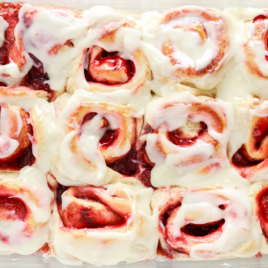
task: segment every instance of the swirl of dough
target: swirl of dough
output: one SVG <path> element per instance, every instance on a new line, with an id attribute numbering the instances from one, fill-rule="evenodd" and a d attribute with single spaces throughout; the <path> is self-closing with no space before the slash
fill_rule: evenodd
<path id="1" fill-rule="evenodd" d="M 83 262 L 87 262 L 92 264 L 103 265 L 107 264 L 111 265 L 116 264 L 122 261 L 135 261 L 153 258 L 155 254 L 158 240 L 156 233 L 156 222 L 151 213 L 150 202 L 153 190 L 151 189 L 142 187 L 134 178 L 123 179 L 119 182 L 112 183 L 101 187 L 86 186 L 74 187 L 59 187 L 58 192 L 58 204 L 54 211 L 53 222 L 53 230 L 51 242 L 52 254 L 60 261 L 76 264 Z"/>
<path id="2" fill-rule="evenodd" d="M 260 239 L 260 230 L 255 222 L 251 217 L 251 203 L 249 198 L 242 190 L 234 189 L 201 189 L 189 191 L 178 188 L 172 188 L 170 189 L 160 189 L 155 192 L 153 199 L 153 207 L 159 218 L 159 222 L 160 244 L 158 250 L 158 254 L 173 259 L 213 259 L 233 257 L 246 257 L 253 256 L 258 252 Z"/>
<path id="3" fill-rule="evenodd" d="M 230 42 L 230 22 L 226 14 L 219 10 L 193 6 L 184 6 L 169 10 L 162 14 L 152 16 L 148 25 L 144 25 L 145 33 L 145 40 L 155 47 L 146 49 L 154 77 L 167 82 L 170 78 L 183 84 L 202 89 L 212 89 L 220 80 L 224 74 L 224 68 L 232 55 L 232 50 Z M 161 60 L 165 64 L 165 68 L 159 65 L 156 59 Z M 146 23 L 148 19 L 146 13 L 144 19 Z"/>
<path id="4" fill-rule="evenodd" d="M 103 99 L 108 98 L 119 104 L 132 104 L 135 109 L 142 109 L 150 98 L 150 92 L 146 82 L 150 79 L 150 70 L 148 61 L 141 49 L 141 33 L 137 28 L 136 24 L 137 18 L 133 15 L 122 13 L 107 7 L 93 7 L 82 14 L 83 19 L 87 19 L 90 25 L 89 32 L 92 37 L 84 51 L 75 61 L 73 69 L 69 79 L 67 88 L 68 92 L 72 93 L 77 89 L 81 88 L 89 91 L 102 93 Z"/>
<path id="5" fill-rule="evenodd" d="M 245 94 L 250 93 L 254 96 L 261 98 L 266 98 L 266 91 L 262 89 L 268 86 L 268 49 L 267 45 L 268 35 L 268 14 L 267 10 L 260 10 L 249 8 L 243 9 L 243 24 L 241 36 L 240 47 L 236 56 L 239 68 L 240 68 L 246 80 L 250 85 L 249 89 L 245 89 Z"/>
<path id="6" fill-rule="evenodd" d="M 98 186 L 108 182 L 115 176 L 120 175 L 116 172 L 107 166 L 111 164 L 127 155 L 133 146 L 136 138 L 136 119 L 131 116 L 129 107 L 95 101 L 91 100 L 91 94 L 84 91 L 76 91 L 70 98 L 60 113 L 59 118 L 59 126 L 63 131 L 59 147 L 59 154 L 54 164 L 54 172 L 56 176 L 62 184 L 70 185 L 71 181 L 78 181 Z M 72 180 L 68 183 L 65 179 Z"/>
<path id="7" fill-rule="evenodd" d="M 15 35 L 17 42 L 17 49 L 23 56 L 24 60 L 19 63 L 21 72 L 24 78 L 21 82 L 21 86 L 26 86 L 38 90 L 43 90 L 49 93 L 49 98 L 52 102 L 63 92 L 66 85 L 68 73 L 71 67 L 71 61 L 84 49 L 80 47 L 83 42 L 79 38 L 85 34 L 87 27 L 77 11 L 69 9 L 59 9 L 55 7 L 42 6 L 36 7 L 28 4 L 24 4 L 21 9 L 19 15 L 19 21 L 16 27 Z M 55 32 L 50 30 L 55 28 Z"/>
<path id="8" fill-rule="evenodd" d="M 0 164 L 3 164 L 15 161 L 18 157 L 22 155 L 23 151 L 31 145 L 30 136 L 32 133 L 31 125 L 28 123 L 29 115 L 21 108 L 17 107 L 13 107 L 7 104 L 2 104 L 0 107 L 0 128 L 1 126 L 0 133 L 1 133 L 0 138 Z"/>
<path id="9" fill-rule="evenodd" d="M 34 151 L 34 148 L 39 147 L 39 142 L 44 138 L 35 136 L 37 129 L 34 121 L 31 117 L 31 109 L 36 105 L 46 103 L 45 99 L 48 95 L 44 92 L 38 92 L 25 87 L 11 88 L 8 91 L 5 87 L 0 87 L 0 162 L 0 170 L 11 171 L 17 171 L 26 166 L 31 166 L 36 163 L 36 158 L 38 158 Z"/>
<path id="10" fill-rule="evenodd" d="M 228 137 L 232 120 L 232 109 L 230 105 L 213 100 L 209 98 L 199 98 L 195 97 L 189 93 L 184 93 L 176 98 L 170 99 L 160 98 L 149 103 L 146 110 L 145 121 L 152 129 L 150 133 L 146 135 L 146 144 L 145 151 L 151 164 L 154 165 L 151 175 L 151 181 L 153 186 L 158 187 L 174 185 L 184 185 L 190 177 L 205 175 L 222 167 L 228 159 L 226 154 Z M 169 174 L 168 178 L 164 174 Z"/>

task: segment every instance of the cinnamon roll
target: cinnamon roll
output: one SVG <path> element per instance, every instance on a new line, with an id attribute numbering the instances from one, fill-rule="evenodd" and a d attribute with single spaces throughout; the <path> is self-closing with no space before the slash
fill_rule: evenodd
<path id="1" fill-rule="evenodd" d="M 23 55 L 19 64 L 18 64 L 23 78 L 20 85 L 29 87 L 38 90 L 43 90 L 49 93 L 49 99 L 52 101 L 64 91 L 72 60 L 78 55 L 83 48 L 81 48 L 82 43 L 81 39 L 85 34 L 88 26 L 76 11 L 69 9 L 61 9 L 43 6 L 38 7 L 24 4 L 20 10 L 19 15 L 19 21 L 16 27 L 15 35 L 17 44 L 18 53 Z M 56 29 L 53 31 L 50 29 Z"/>
<path id="2" fill-rule="evenodd" d="M 0 174 L 0 252 L 6 254 L 16 253 L 24 255 L 33 254 L 44 246 L 48 241 L 48 222 L 50 218 L 53 198 L 53 194 L 49 189 L 47 183 L 46 178 L 38 169 L 30 167 L 24 167 L 18 174 L 12 173 Z"/>
<path id="3" fill-rule="evenodd" d="M 78 264 L 82 262 L 86 262 L 98 265 L 113 265 L 123 261 L 133 261 L 146 260 L 154 258 L 156 250 L 158 238 L 156 231 L 156 222 L 152 215 L 150 205 L 150 199 L 152 195 L 152 189 L 142 187 L 136 180 L 131 178 L 123 179 L 119 182 L 112 183 L 101 187 L 85 186 L 59 187 L 57 197 L 57 205 L 54 210 L 53 217 L 53 225 L 51 241 L 52 254 L 61 262 L 72 264 Z"/>
<path id="4" fill-rule="evenodd" d="M 266 178 L 265 172 L 267 171 L 268 162 L 267 141 L 268 119 L 267 113 L 268 109 L 268 102 L 266 101 L 250 108 L 237 106 L 236 111 L 236 127 L 230 136 L 229 147 L 229 155 L 231 164 L 239 173 L 243 177 L 252 181 Z"/>
<path id="5" fill-rule="evenodd" d="M 246 192 L 238 189 L 204 188 L 206 189 L 187 190 L 179 188 L 173 188 L 169 189 L 159 189 L 155 191 L 152 203 L 154 211 L 158 216 L 158 229 L 160 236 L 160 240 L 157 253 L 161 256 L 172 259 L 186 259 L 201 260 L 225 258 L 236 257 L 248 257 L 253 256 L 258 253 L 260 243 L 261 233 L 256 221 L 251 218 L 251 202 Z"/>
<path id="6" fill-rule="evenodd" d="M 231 44 L 231 35 L 230 28 L 231 20 L 228 15 L 219 10 L 193 6 L 184 6 L 169 10 L 162 14 L 150 13 L 145 13 L 142 17 L 144 24 L 143 30 L 144 34 L 144 40 L 150 44 L 150 46 L 145 46 L 146 54 L 149 60 L 153 73 L 154 78 L 168 84 L 173 80 L 182 84 L 207 90 L 213 88 L 220 80 L 223 77 L 226 64 L 233 54 Z"/>
<path id="7" fill-rule="evenodd" d="M 31 121 L 31 108 L 36 105 L 46 103 L 45 98 L 48 96 L 43 92 L 37 92 L 27 88 L 22 87 L 10 89 L 8 92 L 5 88 L 0 88 L 0 141 L 0 170 L 11 171 L 17 171 L 26 166 L 30 166 L 36 163 L 33 146 L 35 149 L 38 145 L 38 141 L 37 137 L 33 138 L 35 133 L 34 121 Z"/>
<path id="8" fill-rule="evenodd" d="M 227 148 L 227 144 L 231 127 L 233 121 L 232 106 L 227 103 L 219 102 L 209 98 L 197 98 L 189 93 L 185 92 L 172 99 L 164 98 L 160 98 L 150 102 L 147 106 L 145 117 L 145 121 L 151 130 L 145 135 L 144 140 L 146 142 L 145 149 L 146 155 L 145 162 L 153 167 L 151 174 L 151 182 L 154 187 L 166 187 L 171 185 L 175 185 L 189 187 L 189 182 L 196 179 L 200 180 L 204 177 L 214 173 L 227 165 L 228 167 Z"/>
<path id="9" fill-rule="evenodd" d="M 147 84 L 150 79 L 150 68 L 146 57 L 141 48 L 141 32 L 138 28 L 137 23 L 137 16 L 117 11 L 107 7 L 93 7 L 89 10 L 85 11 L 81 16 L 90 23 L 89 33 L 91 37 L 82 54 L 78 56 L 74 63 L 74 67 L 68 81 L 68 92 L 72 93 L 77 89 L 81 88 L 92 92 L 98 92 L 103 99 L 115 102 L 119 104 L 131 104 L 135 110 L 139 110 L 143 109 L 150 98 L 150 90 Z"/>
<path id="10" fill-rule="evenodd" d="M 59 112 L 58 126 L 60 133 L 60 138 L 57 155 L 56 154 L 52 169 L 60 184 L 68 185 L 80 183 L 98 186 L 107 183 L 113 178 L 119 176 L 119 174 L 130 176 L 136 174 L 137 165 L 135 158 L 134 144 L 138 130 L 138 118 L 133 117 L 129 107 L 104 102 L 94 99 L 94 95 L 82 90 L 77 90 L 73 95 L 68 97 L 68 100 L 65 100 L 62 108 Z"/>
<path id="11" fill-rule="evenodd" d="M 19 20 L 19 12 L 22 6 L 22 3 L 6 3 L 2 2 L 0 5 L 0 86 L 6 86 L 11 87 L 19 84 L 21 80 L 20 68 L 20 64 L 24 61 L 22 53 L 17 49 L 16 43 L 15 32 L 15 28 Z"/>
<path id="12" fill-rule="evenodd" d="M 267 40 L 268 36 L 267 32 L 268 20 L 268 10 L 260 10 L 251 8 L 247 8 L 243 10 L 242 15 L 243 22 L 241 33 L 240 48 L 238 49 L 238 53 L 236 53 L 236 60 L 239 67 L 246 81 L 250 86 L 244 90 L 244 94 L 250 94 L 257 97 L 265 99 L 267 94 L 264 88 L 266 88 L 268 84 L 268 67 Z"/>
<path id="13" fill-rule="evenodd" d="M 253 216 L 258 223 L 262 233 L 262 240 L 260 253 L 263 254 L 267 254 L 268 252 L 268 224 L 267 211 L 268 189 L 268 181 L 266 180 L 262 180 L 251 185 L 250 190 L 250 195 L 252 199 L 253 205 Z"/>

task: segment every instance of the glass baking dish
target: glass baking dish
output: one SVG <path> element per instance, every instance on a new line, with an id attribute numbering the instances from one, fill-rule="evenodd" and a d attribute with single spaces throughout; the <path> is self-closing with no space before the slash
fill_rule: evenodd
<path id="1" fill-rule="evenodd" d="M 226 0 L 222 1 L 208 0 L 129 0 L 26 0 L 24 1 L 33 5 L 46 4 L 50 4 L 65 7 L 69 7 L 81 10 L 87 9 L 95 5 L 106 5 L 119 10 L 132 13 L 138 13 L 146 11 L 156 11 L 163 12 L 174 7 L 184 5 L 196 5 L 221 9 L 235 7 L 243 7 L 268 8 L 268 2 L 264 0 Z M 243 258 L 223 259 L 219 260 L 197 261 L 176 261 L 168 260 L 164 261 L 160 260 L 135 262 L 136 263 L 122 263 L 109 267 L 132 268 L 174 268 L 172 267 L 190 268 L 194 267 L 201 268 L 229 267 L 246 268 L 255 268 L 268 267 L 268 255 L 264 255 L 261 257 Z M 55 268 L 72 267 L 58 262 L 55 258 L 49 257 L 43 257 L 41 253 L 37 253 L 29 256 L 23 256 L 15 254 L 11 255 L 4 255 L 0 256 L 0 268 L 15 268 L 19 267 L 24 268 Z M 94 267 L 94 265 L 86 264 L 78 266 L 83 268 L 90 267 Z M 20 0 L 6 0 L 4 2 L 17 2 Z"/>

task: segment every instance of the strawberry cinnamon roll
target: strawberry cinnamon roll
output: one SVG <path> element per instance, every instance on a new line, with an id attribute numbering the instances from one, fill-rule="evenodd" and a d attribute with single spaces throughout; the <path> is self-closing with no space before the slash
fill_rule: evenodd
<path id="1" fill-rule="evenodd" d="M 59 109 L 59 145 L 57 153 L 53 162 L 53 172 L 61 184 L 67 185 L 74 184 L 78 182 L 98 186 L 106 183 L 120 174 L 130 176 L 134 175 L 136 171 L 134 144 L 138 130 L 138 120 L 131 113 L 129 107 L 117 105 L 96 100 L 93 94 L 81 90 L 75 92 L 72 96 L 65 100 L 62 109 Z"/>
<path id="2" fill-rule="evenodd" d="M 52 255 L 62 262 L 72 264 L 78 264 L 82 262 L 86 262 L 98 265 L 113 265 L 123 261 L 131 261 L 148 260 L 154 258 L 156 251 L 158 237 L 156 231 L 156 222 L 152 215 L 150 204 L 150 200 L 152 196 L 152 189 L 142 187 L 134 178 L 128 178 L 116 183 L 112 183 L 101 187 L 85 186 L 77 186 L 69 187 L 59 186 L 57 193 L 57 204 L 55 207 L 53 215 L 53 225 L 51 243 Z"/>
<path id="3" fill-rule="evenodd" d="M 149 13 L 145 13 L 142 17 L 144 24 L 144 40 L 153 46 L 145 47 L 147 56 L 155 79 L 166 83 L 169 79 L 174 80 L 183 84 L 202 89 L 212 89 L 220 80 L 223 76 L 226 64 L 232 55 L 232 51 L 230 42 L 231 38 L 230 27 L 231 22 L 228 15 L 219 10 L 193 6 L 184 6 L 169 10 L 163 14 Z"/>
<path id="4" fill-rule="evenodd" d="M 236 54 L 236 59 L 239 66 L 244 76 L 244 78 L 250 86 L 245 92 L 245 94 L 250 94 L 257 97 L 267 99 L 267 93 L 265 89 L 268 85 L 268 50 L 267 46 L 268 30 L 268 10 L 259 10 L 251 8 L 247 8 L 243 10 L 243 20 L 244 22 L 241 35 L 240 48 Z"/>
<path id="5" fill-rule="evenodd" d="M 188 259 L 199 260 L 214 259 L 236 257 L 248 257 L 253 256 L 258 252 L 260 243 L 261 233 L 257 223 L 251 217 L 251 203 L 249 198 L 244 191 L 237 189 L 224 189 L 218 188 L 191 190 L 187 190 L 179 188 L 173 188 L 169 189 L 159 189 L 155 191 L 152 203 L 154 211 L 158 216 L 158 229 L 160 236 L 160 241 L 158 247 L 158 255 L 172 259 Z"/>
<path id="6" fill-rule="evenodd" d="M 50 218 L 52 208 L 53 194 L 49 189 L 47 184 L 46 177 L 36 169 L 31 167 L 24 167 L 18 174 L 14 173 L 0 174 L 0 253 L 8 254 L 15 253 L 25 255 L 32 254 L 41 249 L 48 241 L 48 222 Z"/>
<path id="7" fill-rule="evenodd" d="M 72 93 L 77 89 L 81 88 L 93 92 L 99 92 L 103 99 L 115 102 L 119 104 L 130 104 L 137 110 L 143 109 L 150 98 L 150 90 L 147 83 L 150 78 L 150 68 L 146 57 L 141 48 L 141 33 L 137 26 L 137 18 L 132 15 L 119 12 L 107 7 L 93 7 L 82 14 L 83 19 L 87 19 L 90 25 L 89 32 L 91 37 L 82 54 L 75 59 L 74 67 L 68 82 L 68 92 Z"/>
<path id="8" fill-rule="evenodd" d="M 31 117 L 31 109 L 36 105 L 41 105 L 47 102 L 45 99 L 48 96 L 42 92 L 37 92 L 27 88 L 22 87 L 18 88 L 14 88 L 7 92 L 4 88 L 0 88 L 0 170 L 11 171 L 17 171 L 26 166 L 30 166 L 36 163 L 36 156 L 33 151 L 38 147 L 38 140 L 35 136 L 36 131 L 38 131 Z"/>
<path id="9" fill-rule="evenodd" d="M 188 187 L 190 182 L 201 179 L 213 173 L 228 164 L 227 151 L 227 143 L 233 119 L 232 106 L 227 103 L 219 102 L 209 98 L 199 98 L 185 92 L 172 99 L 164 98 L 160 98 L 150 102 L 147 106 L 145 118 L 146 123 L 145 127 L 150 129 L 143 139 L 145 143 L 145 150 L 146 154 L 144 158 L 145 162 L 152 167 L 151 178 L 151 182 L 154 187 L 165 187 L 173 185 Z"/>
<path id="10" fill-rule="evenodd" d="M 22 78 L 21 70 L 21 66 L 20 66 L 22 62 L 26 63 L 22 54 L 17 48 L 16 43 L 15 32 L 15 28 L 19 20 L 19 12 L 22 6 L 22 3 L 6 3 L 2 2 L 0 5 L 0 86 L 5 86 L 9 87 L 14 86 L 19 84 Z"/>
<path id="11" fill-rule="evenodd" d="M 64 91 L 66 85 L 67 77 L 71 67 L 72 60 L 80 53 L 83 48 L 81 48 L 82 43 L 81 38 L 85 38 L 87 27 L 86 23 L 81 19 L 79 14 L 75 11 L 70 9 L 61 9 L 42 6 L 38 7 L 32 6 L 28 4 L 24 4 L 19 13 L 19 21 L 16 27 L 15 32 L 17 52 L 23 55 L 18 65 L 21 71 L 23 79 L 20 83 L 20 85 L 29 87 L 38 90 L 43 90 L 49 93 L 49 99 L 53 100 Z"/>
<path id="12" fill-rule="evenodd" d="M 252 184 L 250 188 L 250 195 L 252 199 L 253 207 L 253 215 L 256 221 L 258 221 L 260 227 L 262 231 L 262 239 L 261 248 L 260 252 L 263 254 L 267 254 L 268 252 L 268 219 L 267 215 L 268 207 L 267 209 L 268 199 L 268 181 L 266 180 L 262 180 L 262 181 Z"/>
<path id="13" fill-rule="evenodd" d="M 266 178 L 266 173 L 268 169 L 267 133 L 268 129 L 268 102 L 264 100 L 264 102 L 252 108 L 248 108 L 236 107 L 236 126 L 230 137 L 229 146 L 229 155 L 231 164 L 239 173 L 243 177 L 252 181 Z"/>

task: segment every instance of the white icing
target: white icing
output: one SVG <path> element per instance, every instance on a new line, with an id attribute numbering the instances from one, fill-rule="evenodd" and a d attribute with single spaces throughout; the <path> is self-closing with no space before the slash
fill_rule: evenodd
<path id="1" fill-rule="evenodd" d="M 9 63 L 5 65 L 0 65 L 0 82 L 4 83 L 5 84 L 9 87 L 15 86 L 19 84 L 21 81 L 24 75 L 23 74 L 25 73 L 20 73 L 19 69 L 16 63 L 14 62 L 10 59 L 10 63 Z M 28 71 L 31 69 L 28 67 L 24 69 Z M 26 71 L 25 72 L 26 74 Z"/>
<path id="2" fill-rule="evenodd" d="M 34 156 L 37 158 L 35 164 L 43 173 L 47 173 L 51 168 L 53 155 L 56 153 L 56 145 L 59 139 L 59 131 L 57 127 L 55 110 L 54 109 L 53 104 L 49 103 L 43 103 L 42 105 L 38 105 L 32 108 L 30 113 L 31 117 L 31 121 L 34 127 L 34 132 L 35 137 L 32 148 Z"/>
<path id="3" fill-rule="evenodd" d="M 250 133 L 251 123 L 252 118 L 253 120 L 254 114 L 254 110 L 246 107 L 240 107 L 239 105 L 235 105 L 235 127 L 231 133 L 229 143 L 229 156 L 232 157 L 240 148 L 243 144 L 247 143 L 249 136 L 253 133 Z"/>
<path id="4" fill-rule="evenodd" d="M 152 194 L 152 189 L 128 185 L 118 182 L 117 183 L 106 185 L 104 190 L 101 191 L 95 190 L 107 200 L 108 200 L 118 191 L 126 193 L 127 198 L 120 201 L 120 198 L 113 197 L 114 202 L 123 202 L 131 205 L 131 215 L 124 226 L 108 228 L 86 229 L 64 228 L 61 221 L 57 210 L 55 209 L 53 217 L 53 224 L 54 228 L 52 238 L 52 254 L 61 262 L 71 264 L 79 264 L 82 262 L 87 262 L 98 265 L 102 264 L 111 265 L 124 261 L 133 262 L 133 261 L 153 259 L 155 255 L 158 239 L 156 228 L 157 221 L 151 214 L 150 205 L 150 201 Z M 71 201 L 69 196 L 67 199 L 67 194 L 62 194 L 65 209 Z"/>
<path id="5" fill-rule="evenodd" d="M 102 35 L 104 30 L 100 27 L 111 22 L 114 22 L 115 30 L 117 26 L 116 23 L 117 21 L 119 24 L 126 23 L 135 24 L 136 20 L 132 17 L 123 13 L 118 12 L 109 7 L 105 6 L 93 6 L 93 7 L 83 12 L 82 17 L 87 20 L 92 28 L 90 29 L 93 36 L 92 41 L 94 40 L 96 45 L 102 46 L 105 50 L 110 51 L 117 51 L 118 47 L 118 44 L 122 44 L 123 49 L 120 53 L 122 57 L 131 58 L 131 53 L 138 49 L 139 49 L 139 42 L 141 33 L 135 29 L 126 27 L 122 27 L 118 30 L 116 34 L 115 41 L 108 45 L 101 41 L 96 39 Z"/>
<path id="6" fill-rule="evenodd" d="M 23 109 L 27 112 L 29 112 L 31 108 L 47 103 L 46 98 L 47 98 L 47 94 L 45 93 L 41 93 L 37 91 L 24 87 L 19 87 L 17 88 L 13 88 L 8 91 L 8 95 L 6 89 L 1 90 L 0 93 L 0 103 L 8 103 L 9 105 L 21 107 Z"/>
<path id="7" fill-rule="evenodd" d="M 0 124 L 0 158 L 5 158 L 11 155 L 15 152 L 19 145 L 19 142 L 15 139 L 10 138 L 9 136 L 11 131 L 10 120 L 8 117 L 8 112 L 7 108 L 3 107 L 1 107 Z M 23 122 L 22 121 L 19 111 L 13 109 L 12 113 L 16 113 L 16 117 L 17 129 L 15 135 L 17 139 L 21 131 Z"/>
<path id="8" fill-rule="evenodd" d="M 5 32 L 9 25 L 4 19 L 3 17 L 0 17 L 0 47 L 2 47 L 5 39 Z"/>
<path id="9" fill-rule="evenodd" d="M 217 92 L 216 96 L 218 100 L 219 99 L 230 102 L 246 103 L 251 102 L 255 96 L 261 97 L 259 96 L 265 96 L 265 91 L 261 88 L 257 88 L 248 82 L 245 78 L 239 67 L 235 61 L 236 60 L 231 60 L 229 64 L 228 63 L 228 68 L 225 77 L 221 81 L 217 87 Z"/>

